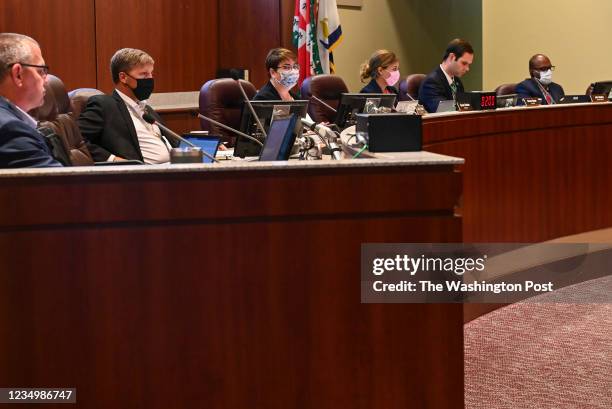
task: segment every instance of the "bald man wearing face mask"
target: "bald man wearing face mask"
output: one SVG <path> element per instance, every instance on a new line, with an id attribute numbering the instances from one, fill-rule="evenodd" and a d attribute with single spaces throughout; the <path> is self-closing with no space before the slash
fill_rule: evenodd
<path id="1" fill-rule="evenodd" d="M 540 98 L 543 105 L 556 104 L 565 94 L 562 86 L 552 81 L 553 73 L 555 68 L 551 63 L 550 59 L 546 55 L 540 54 L 535 54 L 529 61 L 529 66 L 530 78 L 523 81 L 517 85 L 516 89 L 519 99 L 519 104 L 523 104 L 523 98 Z"/>

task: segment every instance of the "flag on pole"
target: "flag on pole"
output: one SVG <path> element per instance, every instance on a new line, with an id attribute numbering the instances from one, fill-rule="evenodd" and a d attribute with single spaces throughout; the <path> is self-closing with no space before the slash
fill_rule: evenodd
<path id="1" fill-rule="evenodd" d="M 320 58 L 317 41 L 317 0 L 295 0 L 295 11 L 293 25 L 293 44 L 298 48 L 298 63 L 300 66 L 300 84 L 307 77 L 314 75 L 323 73 Z"/>
<path id="2" fill-rule="evenodd" d="M 333 60 L 333 50 L 342 42 L 342 33 L 336 0 L 318 0 L 317 35 L 318 39 L 320 62 L 323 73 L 330 74 L 335 73 L 335 66 Z"/>

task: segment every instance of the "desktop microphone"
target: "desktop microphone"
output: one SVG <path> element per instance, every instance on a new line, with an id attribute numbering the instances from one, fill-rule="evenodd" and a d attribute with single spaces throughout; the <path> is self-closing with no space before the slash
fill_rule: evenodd
<path id="1" fill-rule="evenodd" d="M 260 146 L 263 147 L 263 143 L 256 138 L 232 128 L 217 121 L 203 115 L 194 111 L 194 115 L 195 114 L 200 118 L 212 123 L 220 127 L 236 134 L 243 137 L 255 142 Z"/>
<path id="2" fill-rule="evenodd" d="M 250 111 L 259 129 L 265 138 L 267 138 L 267 134 L 265 130 L 248 97 L 240 81 L 239 74 L 236 69 L 231 69 L 230 74 L 231 78 L 236 81 L 243 96 L 244 100 Z"/>
<path id="3" fill-rule="evenodd" d="M 310 120 L 305 118 L 301 118 L 302 124 L 309 129 L 315 132 L 331 151 L 332 158 L 336 160 L 341 160 L 341 149 L 335 141 L 335 135 L 333 131 L 328 127 L 319 123 L 318 124 Z M 329 134 L 334 135 L 334 141 L 329 138 Z"/>
<path id="4" fill-rule="evenodd" d="M 204 155 L 208 158 L 214 162 L 218 162 L 213 156 L 198 147 L 189 141 L 179 135 L 164 125 L 160 123 L 150 114 L 145 112 L 142 117 L 146 122 L 152 125 L 156 125 L 166 133 L 171 136 L 175 139 L 188 145 L 193 148 L 200 149 L 203 155 Z"/>
<path id="5" fill-rule="evenodd" d="M 311 99 L 312 98 L 324 106 L 336 113 L 337 113 L 337 110 L 332 107 L 328 104 L 314 95 L 311 95 Z"/>

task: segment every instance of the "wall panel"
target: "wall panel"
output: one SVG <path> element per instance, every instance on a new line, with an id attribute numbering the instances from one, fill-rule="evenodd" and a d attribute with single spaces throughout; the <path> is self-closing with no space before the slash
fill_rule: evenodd
<path id="1" fill-rule="evenodd" d="M 265 67 L 265 57 L 270 48 L 282 46 L 281 37 L 280 0 L 220 0 L 219 5 L 219 62 L 221 67 L 233 67 L 248 68 L 251 74 L 250 80 L 258 89 L 269 79 Z"/>
<path id="2" fill-rule="evenodd" d="M 198 91 L 202 84 L 215 76 L 217 61 L 218 6 L 217 0 L 183 0 L 178 2 L 171 0 L 134 0 L 127 2 L 116 0 L 97 0 L 96 5 L 97 58 L 98 76 L 98 85 L 105 93 L 113 88 L 109 66 L 110 58 L 116 50 L 125 47 L 139 48 L 148 52 L 155 60 L 156 92 Z"/>
<path id="3" fill-rule="evenodd" d="M 526 0 L 504 1 L 483 0 L 483 46 L 485 55 L 484 76 L 484 89 L 491 90 L 503 83 L 517 83 L 529 77 L 528 62 L 531 56 L 537 53 L 547 54 L 556 68 L 552 79 L 563 86 L 566 94 L 584 94 L 591 81 L 612 80 L 610 69 L 612 57 L 607 50 L 607 42 L 612 33 L 612 28 L 609 23 L 612 12 L 612 1 L 586 0 L 578 2 L 570 0 L 546 0 L 535 2 Z"/>
<path id="4" fill-rule="evenodd" d="M 61 78 L 69 89 L 80 87 L 96 87 L 94 12 L 94 0 L 2 0 L 0 16 L 0 32 L 13 32 L 22 33 L 33 37 L 41 44 L 42 52 L 46 62 L 51 68 L 52 73 Z"/>

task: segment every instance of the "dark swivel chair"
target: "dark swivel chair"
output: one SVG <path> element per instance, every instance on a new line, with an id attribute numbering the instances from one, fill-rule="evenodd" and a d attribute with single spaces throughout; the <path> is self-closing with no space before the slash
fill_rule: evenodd
<path id="1" fill-rule="evenodd" d="M 242 109 L 244 102 L 244 98 L 236 81 L 228 78 L 208 80 L 201 88 L 199 96 L 199 111 L 202 115 L 206 116 L 232 128 L 239 130 Z M 236 138 L 235 134 L 209 122 L 201 119 L 201 129 L 207 131 L 212 134 L 221 136 L 222 140 L 229 142 L 231 147 L 235 145 Z M 255 87 L 249 82 L 244 80 L 240 80 L 243 87 L 248 98 L 252 99 L 256 93 Z"/>
<path id="2" fill-rule="evenodd" d="M 342 78 L 336 75 L 326 74 L 322 74 L 306 78 L 303 82 L 301 88 L 301 95 L 303 100 L 309 100 L 308 113 L 314 122 L 334 122 L 336 118 L 336 112 L 315 99 L 311 97 L 314 96 L 323 101 L 328 105 L 335 109 L 338 107 L 342 93 L 347 93 L 348 89 Z"/>
<path id="3" fill-rule="evenodd" d="M 495 90 L 496 95 L 505 95 L 516 94 L 516 90 L 517 84 L 515 83 L 507 83 L 505 84 L 499 85 Z"/>
<path id="4" fill-rule="evenodd" d="M 417 73 L 408 75 L 404 80 L 400 81 L 399 88 L 399 101 L 412 100 L 418 100 L 418 92 L 421 84 L 426 76 L 425 74 Z M 412 98 L 408 97 L 409 94 Z"/>
<path id="5" fill-rule="evenodd" d="M 73 117 L 76 121 L 84 109 L 86 105 L 88 100 L 91 96 L 96 95 L 103 94 L 103 92 L 97 89 L 91 88 L 79 88 L 69 92 L 68 95 L 70 99 L 72 114 Z"/>
<path id="6" fill-rule="evenodd" d="M 48 75 L 48 80 L 45 86 L 46 92 L 43 105 L 35 110 L 31 111 L 32 116 L 39 120 L 39 128 L 49 128 L 59 137 L 69 161 L 68 165 L 79 166 L 92 166 L 94 162 L 88 149 L 83 139 L 75 119 L 72 115 L 72 106 L 64 84 L 59 78 L 53 75 Z"/>

